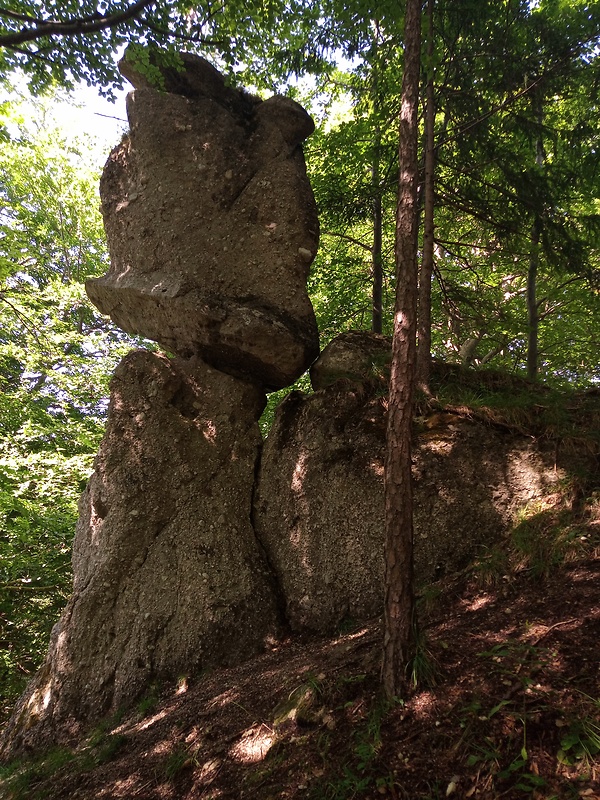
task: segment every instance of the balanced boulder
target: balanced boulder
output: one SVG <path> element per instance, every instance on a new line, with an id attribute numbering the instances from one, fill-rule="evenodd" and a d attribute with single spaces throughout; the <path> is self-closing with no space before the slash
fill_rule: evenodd
<path id="1" fill-rule="evenodd" d="M 318 246 L 319 230 L 316 206 L 307 176 L 301 143 L 315 127 L 305 109 L 287 97 L 276 96 L 264 101 L 227 86 L 218 71 L 200 57 L 184 55 L 182 70 L 165 70 L 163 92 L 153 88 L 129 61 L 121 69 L 138 88 L 127 99 L 130 132 L 110 155 L 101 180 L 102 209 L 112 262 L 106 276 L 87 282 L 90 299 L 123 330 L 155 340 L 172 353 L 185 357 L 197 355 L 214 367 L 235 376 L 259 382 L 269 391 L 292 384 L 318 356 L 318 331 L 305 283 Z"/>

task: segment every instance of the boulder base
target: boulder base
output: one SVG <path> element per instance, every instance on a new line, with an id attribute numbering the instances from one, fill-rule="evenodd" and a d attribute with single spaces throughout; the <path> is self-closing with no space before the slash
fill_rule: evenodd
<path id="1" fill-rule="evenodd" d="M 344 620 L 361 621 L 381 613 L 383 605 L 384 491 L 383 487 L 387 401 L 384 383 L 378 387 L 370 380 L 358 383 L 364 357 L 341 362 L 354 374 L 308 396 L 294 391 L 280 405 L 263 451 L 254 516 L 256 529 L 281 586 L 289 622 L 296 631 L 334 632 Z M 556 468 L 554 446 L 545 451 L 526 437 L 510 434 L 453 414 L 432 414 L 417 426 L 413 450 L 415 569 L 418 586 L 469 564 L 483 547 L 497 543 L 512 527 L 515 511 L 544 494 L 565 473 Z M 349 352 L 344 341 L 339 350 Z M 381 352 L 377 342 L 374 355 Z"/>
<path id="2" fill-rule="evenodd" d="M 365 331 L 347 331 L 334 338 L 324 349 L 310 370 L 311 383 L 314 390 L 324 389 L 341 379 L 357 382 L 365 382 L 372 381 L 381 382 L 382 378 L 388 379 L 391 359 L 391 338 L 383 335 Z"/>
<path id="3" fill-rule="evenodd" d="M 47 659 L 24 695 L 4 735 L 3 754 L 42 746 L 66 739 L 110 711 L 130 705 L 154 682 L 171 682 L 216 665 L 233 664 L 259 651 L 278 629 L 279 616 L 272 584 L 251 524 L 251 502 L 256 463 L 261 441 L 257 421 L 266 400 L 258 388 L 221 374 L 201 362 L 171 361 L 144 350 L 129 354 L 114 373 L 107 430 L 89 484 L 80 501 L 80 516 L 73 550 L 74 588 L 70 602 L 54 629 Z"/>

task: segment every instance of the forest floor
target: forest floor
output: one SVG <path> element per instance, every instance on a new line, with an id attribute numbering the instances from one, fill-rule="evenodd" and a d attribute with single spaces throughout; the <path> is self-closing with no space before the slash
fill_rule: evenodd
<path id="1" fill-rule="evenodd" d="M 296 798 L 301 800 L 478 798 L 600 799 L 600 548 L 592 547 L 583 558 L 562 564 L 538 578 L 530 568 L 493 576 L 469 572 L 438 583 L 421 600 L 421 633 L 415 670 L 416 686 L 404 700 L 388 705 L 379 696 L 378 675 L 381 633 L 379 620 L 329 639 L 291 638 L 244 665 L 203 675 L 193 684 L 182 683 L 169 694 L 150 693 L 131 716 L 104 724 L 74 751 L 56 750 L 34 763 L 4 769 L 0 797 L 57 800 L 127 799 L 159 800 Z M 578 529 L 585 542 L 598 542 L 600 519 L 588 519 L 588 529 Z"/>

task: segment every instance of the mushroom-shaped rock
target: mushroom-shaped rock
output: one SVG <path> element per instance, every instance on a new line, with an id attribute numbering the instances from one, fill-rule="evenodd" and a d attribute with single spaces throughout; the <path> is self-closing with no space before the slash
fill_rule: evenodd
<path id="1" fill-rule="evenodd" d="M 87 292 L 97 307 L 125 331 L 155 340 L 169 351 L 185 357 L 197 355 L 216 368 L 240 378 L 258 381 L 269 391 L 290 385 L 318 356 L 318 330 L 306 287 L 307 274 L 318 247 L 318 218 L 300 143 L 314 128 L 310 115 L 290 98 L 274 97 L 265 102 L 227 86 L 219 73 L 201 58 L 183 55 L 184 71 L 165 70 L 165 93 L 155 89 L 129 65 L 123 71 L 138 87 L 126 101 L 131 133 L 111 152 L 101 180 L 102 209 L 112 265 L 106 276 L 88 281 Z"/>

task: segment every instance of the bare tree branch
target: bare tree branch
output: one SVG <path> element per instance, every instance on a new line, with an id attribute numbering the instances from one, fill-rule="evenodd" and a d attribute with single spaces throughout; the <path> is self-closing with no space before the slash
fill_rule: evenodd
<path id="1" fill-rule="evenodd" d="M 43 24 L 44 20 L 43 19 L 22 14 L 0 7 L 0 17 L 6 17 L 30 24 Z"/>
<path id="2" fill-rule="evenodd" d="M 199 31 L 194 34 L 188 35 L 174 31 L 169 31 L 158 26 L 148 20 L 144 23 L 146 28 L 161 36 L 167 37 L 179 41 L 189 42 L 197 44 L 200 43 L 209 46 L 223 46 L 227 44 L 226 40 L 214 40 L 205 38 L 201 36 Z"/>
<path id="3" fill-rule="evenodd" d="M 344 234 L 336 232 L 330 231 L 323 231 L 321 235 L 327 236 L 336 237 L 352 243 L 369 252 L 372 252 L 372 247 L 351 236 Z"/>
<path id="4" fill-rule="evenodd" d="M 70 36 L 91 34 L 105 29 L 114 27 L 122 23 L 130 20 L 140 15 L 142 11 L 151 6 L 156 0 L 138 0 L 124 11 L 103 16 L 99 14 L 87 17 L 75 19 L 63 22 L 50 20 L 45 22 L 33 20 L 33 25 L 22 28 L 19 32 L 0 34 L 0 47 L 14 48 L 21 44 L 47 37 L 58 36 Z M 0 8 L 0 15 L 5 12 Z"/>

